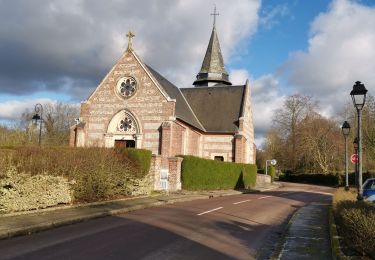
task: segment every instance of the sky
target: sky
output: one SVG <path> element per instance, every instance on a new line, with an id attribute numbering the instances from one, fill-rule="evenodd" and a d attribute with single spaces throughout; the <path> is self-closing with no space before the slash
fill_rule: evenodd
<path id="1" fill-rule="evenodd" d="M 349 94 L 355 81 L 359 80 L 364 83 L 370 94 L 375 95 L 375 0 L 231 0 L 188 0 L 112 0 L 108 1 L 94 0 L 0 0 L 0 123 L 15 123 L 25 109 L 32 110 L 35 104 L 61 101 L 77 105 L 87 98 L 125 50 L 127 43 L 126 33 L 130 30 L 136 34 L 132 46 L 143 61 L 151 66 L 179 87 L 191 87 L 196 75 L 199 71 L 211 33 L 213 21 L 211 14 L 215 4 L 220 15 L 216 19 L 216 27 L 226 67 L 233 84 L 244 84 L 247 78 L 251 84 L 256 145 L 261 146 L 264 135 L 271 126 L 274 111 L 281 107 L 286 97 L 293 94 L 309 95 L 319 102 L 319 112 L 328 117 L 335 118 L 350 100 Z"/>

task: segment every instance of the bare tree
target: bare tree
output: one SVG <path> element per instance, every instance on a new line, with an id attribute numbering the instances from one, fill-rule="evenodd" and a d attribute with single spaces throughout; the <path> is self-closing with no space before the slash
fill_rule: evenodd
<path id="1" fill-rule="evenodd" d="M 79 113 L 79 108 L 75 105 L 59 102 L 57 103 L 48 103 L 43 105 L 44 109 L 43 116 L 43 135 L 42 139 L 44 143 L 51 145 L 67 145 L 69 141 L 69 132 L 70 126 L 74 125 L 74 119 L 78 117 Z M 29 133 L 29 139 L 32 143 L 35 139 L 35 127 L 31 124 L 31 119 L 34 113 L 27 109 L 22 115 L 21 119 L 22 123 L 22 127 Z"/>
<path id="2" fill-rule="evenodd" d="M 297 144 L 299 136 L 298 133 L 298 125 L 307 115 L 315 110 L 317 106 L 317 103 L 313 101 L 310 96 L 292 95 L 286 99 L 282 108 L 276 111 L 275 115 L 273 118 L 273 123 L 276 128 L 280 133 L 284 139 L 288 142 L 288 151 L 290 154 L 290 165 L 291 169 L 296 170 L 297 158 Z"/>

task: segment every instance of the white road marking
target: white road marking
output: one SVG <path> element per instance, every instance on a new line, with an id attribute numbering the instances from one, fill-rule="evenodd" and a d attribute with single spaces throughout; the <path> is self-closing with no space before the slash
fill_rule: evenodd
<path id="1" fill-rule="evenodd" d="M 253 200 L 248 199 L 250 200 L 246 200 L 233 203 L 235 205 L 242 203 L 248 202 Z"/>
<path id="2" fill-rule="evenodd" d="M 224 207 L 220 207 L 207 211 L 197 214 L 198 216 L 202 215 L 215 211 L 222 209 Z"/>
<path id="3" fill-rule="evenodd" d="M 265 196 L 263 197 L 257 198 L 258 200 L 268 198 L 273 196 Z"/>

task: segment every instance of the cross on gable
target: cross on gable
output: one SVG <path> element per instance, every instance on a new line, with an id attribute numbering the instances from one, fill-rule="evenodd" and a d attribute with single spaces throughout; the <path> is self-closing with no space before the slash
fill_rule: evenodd
<path id="1" fill-rule="evenodd" d="M 213 24 L 215 27 L 216 21 L 216 16 L 217 16 L 220 14 L 216 12 L 216 5 L 214 5 L 214 12 L 210 14 L 210 15 L 214 16 L 214 20 Z"/>
<path id="2" fill-rule="evenodd" d="M 127 50 L 133 50 L 132 45 L 132 38 L 135 37 L 135 34 L 130 31 L 126 34 L 126 37 L 128 37 L 128 45 Z"/>

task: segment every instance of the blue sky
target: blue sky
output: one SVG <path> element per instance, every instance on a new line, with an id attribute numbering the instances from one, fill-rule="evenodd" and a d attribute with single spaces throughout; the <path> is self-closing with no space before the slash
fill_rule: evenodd
<path id="1" fill-rule="evenodd" d="M 142 1 L 130 0 L 104 2 L 99 0 L 69 0 L 65 1 L 51 0 L 47 2 L 42 0 L 0 0 L 0 122 L 15 122 L 26 108 L 32 110 L 35 103 L 61 101 L 76 104 L 86 99 L 124 51 L 126 44 L 125 34 L 130 30 L 135 31 L 134 48 L 143 61 L 150 65 L 180 87 L 190 87 L 200 67 L 212 28 L 212 10 L 215 3 L 220 14 L 217 20 L 217 29 L 226 65 L 233 83 L 242 85 L 248 77 L 252 87 L 253 107 L 257 145 L 261 144 L 263 136 L 270 127 L 274 111 L 281 106 L 287 95 L 296 93 L 313 96 L 320 104 L 320 113 L 334 118 L 350 100 L 349 93 L 354 81 L 362 80 L 371 93 L 375 92 L 375 0 L 309 0 L 232 0 L 203 1 L 198 0 L 182 1 L 163 0 L 157 1 L 146 0 Z"/>

